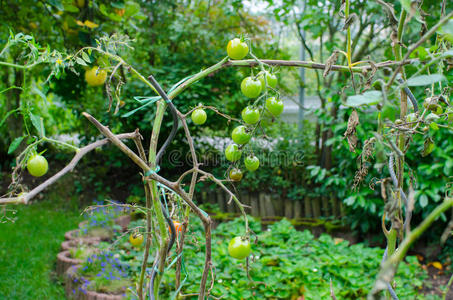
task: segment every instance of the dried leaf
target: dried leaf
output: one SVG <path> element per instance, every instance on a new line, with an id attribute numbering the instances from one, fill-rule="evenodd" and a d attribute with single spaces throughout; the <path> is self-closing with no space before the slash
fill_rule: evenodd
<path id="1" fill-rule="evenodd" d="M 345 23 L 342 29 L 343 30 L 345 30 L 351 26 L 358 18 L 357 14 L 353 13 L 354 14 L 350 14 L 350 15 L 345 21 Z"/>
<path id="2" fill-rule="evenodd" d="M 356 135 L 356 128 L 359 123 L 359 119 L 358 114 L 356 110 L 353 110 L 348 120 L 348 123 L 347 128 L 344 134 L 344 136 L 348 141 L 349 149 L 351 152 L 355 152 L 355 149 L 357 145 L 358 139 Z"/>
<path id="3" fill-rule="evenodd" d="M 439 270 L 442 270 L 443 269 L 443 265 L 439 262 L 435 261 L 437 262 L 432 262 L 431 265 L 435 268 Z"/>
<path id="4" fill-rule="evenodd" d="M 336 62 L 338 58 L 339 52 L 338 50 L 335 50 L 332 54 L 327 60 L 325 66 L 323 74 L 323 77 L 326 77 L 330 72 L 332 65 Z"/>

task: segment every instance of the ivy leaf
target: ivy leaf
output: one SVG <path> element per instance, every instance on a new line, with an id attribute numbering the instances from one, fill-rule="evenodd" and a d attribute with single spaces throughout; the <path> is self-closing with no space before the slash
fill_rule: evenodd
<path id="1" fill-rule="evenodd" d="M 25 136 L 23 136 L 15 138 L 11 144 L 10 145 L 8 149 L 8 154 L 11 154 L 16 150 L 23 140 Z"/>
<path id="2" fill-rule="evenodd" d="M 432 84 L 441 81 L 445 81 L 446 79 L 445 75 L 439 74 L 433 74 L 429 75 L 422 75 L 414 77 L 411 78 L 407 80 L 407 85 L 410 86 L 423 86 Z"/>
<path id="3" fill-rule="evenodd" d="M 29 114 L 31 122 L 36 129 L 40 137 L 44 137 L 45 135 L 45 128 L 44 128 L 42 120 L 43 120 L 42 117 L 37 116 L 33 114 L 30 112 Z"/>
<path id="4" fill-rule="evenodd" d="M 379 103 L 382 99 L 382 92 L 373 90 L 375 91 L 368 91 L 362 94 L 358 95 L 349 96 L 346 102 L 346 106 L 353 107 L 358 107 L 364 105 L 374 105 Z"/>

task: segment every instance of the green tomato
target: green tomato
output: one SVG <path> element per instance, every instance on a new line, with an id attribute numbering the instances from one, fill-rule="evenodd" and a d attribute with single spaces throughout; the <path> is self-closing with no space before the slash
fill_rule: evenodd
<path id="1" fill-rule="evenodd" d="M 266 77 L 266 79 L 268 86 L 275 89 L 278 81 L 276 75 L 272 74 L 267 71 L 265 71 Z M 262 89 L 263 91 L 266 87 L 263 72 L 258 73 L 258 77 L 262 85 Z"/>
<path id="2" fill-rule="evenodd" d="M 241 90 L 244 95 L 249 98 L 255 98 L 259 96 L 261 92 L 262 88 L 261 82 L 259 80 L 255 80 L 251 77 L 245 77 L 241 83 Z"/>
<path id="3" fill-rule="evenodd" d="M 44 156 L 38 155 L 34 155 L 28 160 L 27 164 L 27 168 L 29 172 L 32 176 L 38 177 L 42 176 L 47 173 L 48 169 L 48 163 Z"/>
<path id="4" fill-rule="evenodd" d="M 280 99 L 276 99 L 275 97 L 271 97 L 267 99 L 266 98 L 266 103 L 265 105 L 268 110 L 272 115 L 277 117 L 278 116 L 283 112 L 284 105 L 282 100 Z"/>
<path id="5" fill-rule="evenodd" d="M 129 240 L 131 244 L 135 247 L 138 247 L 143 243 L 144 239 L 143 235 L 139 233 L 134 233 L 130 235 Z"/>
<path id="6" fill-rule="evenodd" d="M 260 162 L 259 164 L 259 160 L 256 156 L 248 155 L 244 160 L 244 162 L 246 169 L 252 172 L 258 169 Z"/>
<path id="7" fill-rule="evenodd" d="M 250 141 L 251 137 L 250 133 L 247 133 L 246 128 L 245 126 L 241 125 L 237 127 L 232 131 L 232 138 L 235 143 L 240 145 L 248 143 Z"/>
<path id="8" fill-rule="evenodd" d="M 239 169 L 237 168 L 233 168 L 235 169 L 230 170 L 229 174 L 229 178 L 233 181 L 240 181 L 242 179 L 243 175 L 242 171 Z"/>
<path id="9" fill-rule="evenodd" d="M 225 150 L 225 156 L 228 161 L 234 162 L 240 159 L 241 155 L 242 155 L 242 151 L 240 150 L 239 149 L 238 145 L 234 144 L 230 144 Z"/>
<path id="10" fill-rule="evenodd" d="M 231 257 L 235 258 L 236 259 L 243 259 L 249 256 L 251 252 L 251 247 L 250 243 L 248 239 L 244 239 L 241 237 L 234 237 L 230 242 L 228 246 L 228 251 Z"/>
<path id="11" fill-rule="evenodd" d="M 259 121 L 260 117 L 260 113 L 258 109 L 251 106 L 248 106 L 243 109 L 241 114 L 242 118 L 246 124 L 251 124 L 249 125 L 255 124 Z"/>
<path id="12" fill-rule="evenodd" d="M 230 58 L 235 60 L 239 60 L 244 58 L 248 53 L 249 51 L 248 47 L 246 43 L 241 41 L 239 38 L 233 38 L 235 39 L 229 41 L 227 45 L 227 53 Z"/>
<path id="13" fill-rule="evenodd" d="M 197 125 L 201 125 L 205 123 L 207 119 L 207 115 L 203 108 L 198 108 L 192 112 L 191 117 L 192 121 Z"/>

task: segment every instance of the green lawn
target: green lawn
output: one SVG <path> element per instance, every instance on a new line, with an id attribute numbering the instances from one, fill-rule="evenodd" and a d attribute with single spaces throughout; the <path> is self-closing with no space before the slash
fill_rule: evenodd
<path id="1" fill-rule="evenodd" d="M 56 256 L 60 249 L 60 245 L 64 238 L 64 233 L 69 230 L 75 228 L 82 218 L 79 214 L 78 209 L 69 202 L 53 201 L 43 201 L 26 206 L 9 207 L 17 210 L 15 223 L 9 221 L 0 225 L 0 299 L 65 299 L 62 283 L 56 278 L 55 271 Z"/>

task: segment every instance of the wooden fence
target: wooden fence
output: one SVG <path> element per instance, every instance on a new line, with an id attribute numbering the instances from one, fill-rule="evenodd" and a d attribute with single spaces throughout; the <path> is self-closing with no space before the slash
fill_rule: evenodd
<path id="1" fill-rule="evenodd" d="M 244 204 L 251 208 L 245 209 L 247 213 L 255 217 L 285 217 L 290 219 L 307 218 L 332 217 L 337 217 L 344 216 L 344 211 L 342 202 L 335 198 L 326 196 L 315 198 L 306 197 L 297 201 L 286 199 L 281 199 L 280 195 L 276 194 L 261 193 L 243 193 L 239 195 L 239 200 Z M 195 198 L 198 203 L 206 203 L 217 204 L 221 211 L 231 213 L 239 213 L 239 210 L 234 202 L 228 204 L 229 196 L 221 189 L 216 191 L 204 191 L 196 194 Z"/>

